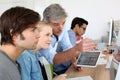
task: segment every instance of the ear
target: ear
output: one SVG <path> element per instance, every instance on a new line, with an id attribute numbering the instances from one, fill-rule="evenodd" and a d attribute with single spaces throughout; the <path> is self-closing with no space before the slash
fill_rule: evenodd
<path id="1" fill-rule="evenodd" d="M 11 28 L 10 33 L 11 37 L 12 36 L 12 32 L 13 30 Z"/>
<path id="2" fill-rule="evenodd" d="M 13 35 L 12 32 L 13 30 L 11 28 L 10 33 L 11 37 L 12 35 L 13 41 L 18 35 L 18 33 L 17 33 Z"/>

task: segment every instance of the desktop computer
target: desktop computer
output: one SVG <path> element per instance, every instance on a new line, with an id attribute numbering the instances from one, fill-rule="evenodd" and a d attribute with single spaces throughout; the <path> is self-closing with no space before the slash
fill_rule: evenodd
<path id="1" fill-rule="evenodd" d="M 116 42 L 116 46 L 120 46 L 120 30 L 119 30 Z"/>
<path id="2" fill-rule="evenodd" d="M 111 18 L 110 23 L 109 27 L 110 25 L 109 29 L 109 33 L 108 44 L 107 43 L 108 46 L 112 45 L 113 40 L 114 28 L 114 20 L 112 19 Z"/>

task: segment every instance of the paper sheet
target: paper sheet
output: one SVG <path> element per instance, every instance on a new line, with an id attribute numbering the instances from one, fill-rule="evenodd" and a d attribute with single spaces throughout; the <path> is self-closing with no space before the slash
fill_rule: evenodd
<path id="1" fill-rule="evenodd" d="M 72 78 L 68 78 L 68 80 L 94 80 L 90 77 L 92 76 L 86 76 L 82 77 L 78 77 Z"/>

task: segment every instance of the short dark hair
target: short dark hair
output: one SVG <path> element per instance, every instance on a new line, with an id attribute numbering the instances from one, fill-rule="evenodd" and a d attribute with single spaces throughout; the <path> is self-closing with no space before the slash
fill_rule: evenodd
<path id="1" fill-rule="evenodd" d="M 15 6 L 17 7 L 13 7 L 7 10 L 1 15 L 0 20 L 0 25 L 1 39 L 1 44 L 12 44 L 14 45 L 13 41 L 13 37 L 16 33 L 20 34 L 26 29 L 32 26 L 29 25 L 34 25 L 38 22 L 40 21 L 40 15 L 36 12 L 30 9 L 23 7 Z"/>
<path id="2" fill-rule="evenodd" d="M 85 19 L 77 17 L 75 17 L 72 21 L 71 25 L 71 29 L 75 29 L 74 28 L 77 23 L 79 26 L 80 27 L 84 24 L 88 25 L 88 21 L 85 20 Z"/>

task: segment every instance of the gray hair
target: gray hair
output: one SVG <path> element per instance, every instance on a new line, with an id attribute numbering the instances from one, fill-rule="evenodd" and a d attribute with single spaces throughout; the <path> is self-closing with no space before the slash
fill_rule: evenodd
<path id="1" fill-rule="evenodd" d="M 52 4 L 46 8 L 43 13 L 43 21 L 51 22 L 49 21 L 51 20 L 56 20 L 57 21 L 63 19 L 67 17 L 67 14 L 63 8 L 58 4 Z"/>

